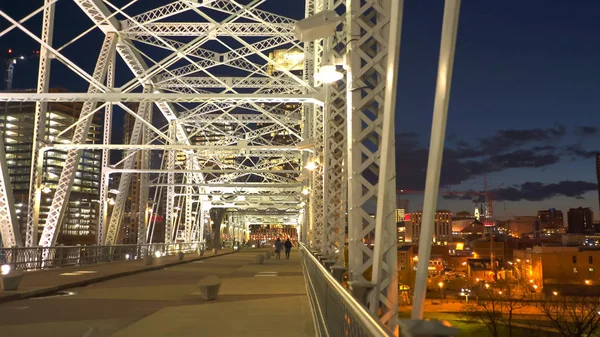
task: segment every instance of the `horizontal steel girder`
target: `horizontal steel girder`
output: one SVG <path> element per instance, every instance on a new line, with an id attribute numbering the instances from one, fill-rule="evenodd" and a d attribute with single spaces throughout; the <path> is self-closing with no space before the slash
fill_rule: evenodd
<path id="1" fill-rule="evenodd" d="M 318 95 L 295 95 L 227 94 L 200 94 L 156 93 L 47 93 L 0 93 L 0 102 L 110 102 L 114 103 L 143 102 L 159 103 L 164 102 L 205 102 L 209 101 L 222 102 L 243 102 L 266 103 L 305 103 L 324 104 Z"/>

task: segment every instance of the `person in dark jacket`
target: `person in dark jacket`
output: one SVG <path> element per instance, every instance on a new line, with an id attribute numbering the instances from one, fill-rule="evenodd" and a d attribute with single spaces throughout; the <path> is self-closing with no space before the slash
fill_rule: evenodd
<path id="1" fill-rule="evenodd" d="M 285 250 L 286 259 L 288 259 L 290 258 L 290 254 L 292 246 L 293 246 L 288 237 L 284 244 Z"/>
<path id="2" fill-rule="evenodd" d="M 277 259 L 280 259 L 280 255 L 282 248 L 282 243 L 280 239 L 281 238 L 277 238 L 276 242 L 275 243 L 275 253 L 277 257 Z"/>

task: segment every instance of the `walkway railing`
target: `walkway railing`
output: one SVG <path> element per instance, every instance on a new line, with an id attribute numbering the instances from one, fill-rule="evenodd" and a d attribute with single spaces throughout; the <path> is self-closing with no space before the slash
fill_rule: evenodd
<path id="1" fill-rule="evenodd" d="M 382 324 L 371 316 L 367 311 L 325 268 L 310 252 L 305 245 L 301 243 L 301 257 L 303 272 L 317 336 L 324 337 L 345 337 L 350 336 L 363 337 L 378 337 L 393 336 Z"/>
<path id="2" fill-rule="evenodd" d="M 162 256 L 173 255 L 180 251 L 185 252 L 190 252 L 204 250 L 204 243 L 194 242 L 196 243 L 156 244 L 133 245 L 95 246 L 68 246 L 20 248 L 0 248 L 0 264 L 9 264 L 13 269 L 22 270 L 34 270 L 54 268 L 78 265 L 84 265 L 105 262 L 111 262 L 140 259 L 147 255 L 157 256 L 158 253 Z M 49 254 L 43 254 L 46 250 Z M 43 256 L 49 257 L 43 260 Z"/>

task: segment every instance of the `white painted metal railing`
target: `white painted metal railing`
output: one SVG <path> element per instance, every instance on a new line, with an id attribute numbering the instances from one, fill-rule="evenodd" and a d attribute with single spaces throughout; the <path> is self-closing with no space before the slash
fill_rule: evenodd
<path id="1" fill-rule="evenodd" d="M 322 337 L 339 337 L 354 336 L 358 337 L 393 336 L 380 322 L 372 317 L 368 312 L 325 268 L 312 254 L 305 245 L 301 244 L 301 256 L 302 266 L 315 327 L 316 335 Z"/>
<path id="2" fill-rule="evenodd" d="M 160 243 L 158 244 L 132 245 L 93 246 L 70 246 L 38 247 L 22 248 L 24 247 L 6 248 L 0 248 L 0 264 L 9 264 L 14 270 L 35 270 L 64 267 L 78 265 L 85 265 L 106 262 L 111 262 L 140 259 L 147 255 L 154 255 L 158 252 L 162 255 L 173 255 L 180 251 L 185 252 L 199 252 L 204 250 L 204 243 L 188 243 L 166 244 Z"/>

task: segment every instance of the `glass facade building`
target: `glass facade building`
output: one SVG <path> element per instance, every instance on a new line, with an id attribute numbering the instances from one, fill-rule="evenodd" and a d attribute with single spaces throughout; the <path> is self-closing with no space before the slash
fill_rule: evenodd
<path id="1" fill-rule="evenodd" d="M 20 230 L 23 235 L 26 229 L 31 167 L 31 156 L 34 126 L 35 103 L 5 102 L 0 107 L 0 127 L 4 131 L 3 136 L 7 160 L 15 201 Z M 98 218 L 100 180 L 102 160 L 102 152 L 98 150 L 84 150 L 73 183 L 69 203 L 62 222 L 58 242 L 65 245 L 94 243 Z M 81 103 L 49 103 L 46 115 L 45 142 L 70 143 L 74 129 L 66 129 L 78 120 L 81 109 Z M 52 149 L 45 151 L 43 161 L 43 182 L 44 190 L 42 195 L 38 233 L 42 232 L 67 155 L 67 151 Z M 95 119 L 88 136 L 87 143 L 96 143 L 101 141 L 102 127 L 99 121 Z"/>

